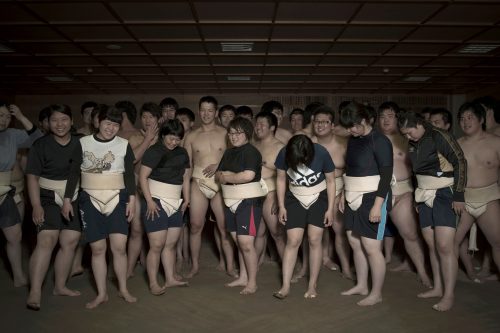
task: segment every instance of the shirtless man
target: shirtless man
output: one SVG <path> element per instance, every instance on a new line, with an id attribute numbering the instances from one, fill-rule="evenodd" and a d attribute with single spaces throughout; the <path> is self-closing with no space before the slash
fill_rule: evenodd
<path id="1" fill-rule="evenodd" d="M 291 132 L 283 128 L 279 127 L 282 122 L 284 111 L 283 106 L 280 102 L 271 100 L 264 103 L 261 108 L 261 111 L 265 111 L 273 113 L 277 117 L 278 123 L 278 127 L 276 130 L 275 137 L 285 145 L 292 136 Z"/>
<path id="2" fill-rule="evenodd" d="M 97 107 L 96 103 L 92 101 L 89 101 L 84 103 L 81 107 L 81 114 L 83 122 L 83 126 L 78 129 L 76 133 L 80 133 L 84 135 L 89 135 L 94 133 L 94 132 L 91 115 L 92 111 Z"/>
<path id="3" fill-rule="evenodd" d="M 393 203 L 391 212 L 389 214 L 394 224 L 398 230 L 404 241 L 406 251 L 412 260 L 415 266 L 420 279 L 424 285 L 430 287 L 431 283 L 430 279 L 425 270 L 425 261 L 424 257 L 423 246 L 420 240 L 417 227 L 417 219 L 413 207 L 413 188 L 411 179 L 412 175 L 411 166 L 408 154 L 408 140 L 402 136 L 399 132 L 397 124 L 397 115 L 400 110 L 398 105 L 393 102 L 385 102 L 380 105 L 378 112 L 378 124 L 381 131 L 391 141 L 393 149 L 394 176 L 397 182 L 392 187 L 392 197 Z"/>
<path id="4" fill-rule="evenodd" d="M 214 175 L 226 147 L 227 130 L 216 124 L 217 112 L 217 100 L 211 96 L 205 96 L 199 100 L 199 111 L 201 126 L 190 133 L 185 139 L 184 146 L 190 158 L 192 169 L 190 216 L 190 245 L 192 260 L 192 269 L 185 277 L 190 278 L 197 274 L 199 270 L 199 259 L 201 244 L 201 235 L 205 220 L 205 216 L 209 203 L 214 213 L 221 236 L 222 247 L 226 260 L 226 271 L 232 275 L 234 271 L 234 255 L 232 246 L 225 228 L 223 203 L 218 184 L 214 181 Z"/>
<path id="5" fill-rule="evenodd" d="M 222 127 L 227 128 L 230 121 L 235 118 L 236 114 L 235 115 L 236 109 L 233 105 L 224 105 L 219 109 L 218 116 L 220 124 Z"/>
<path id="6" fill-rule="evenodd" d="M 313 124 L 314 112 L 319 108 L 323 106 L 324 106 L 324 104 L 320 102 L 312 102 L 305 107 L 303 115 L 303 126 L 302 130 L 297 131 L 293 134 L 295 135 L 302 134 L 306 135 L 310 138 L 312 138 L 314 134 L 313 128 Z"/>
<path id="7" fill-rule="evenodd" d="M 436 108 L 431 110 L 430 114 L 429 121 L 433 126 L 443 129 L 449 132 L 451 132 L 452 126 L 452 116 L 451 112 L 444 108 Z"/>
<path id="8" fill-rule="evenodd" d="M 263 206 L 263 219 L 269 230 L 271 235 L 275 242 L 280 259 L 282 258 L 285 246 L 285 230 L 278 220 L 277 212 L 276 183 L 276 170 L 274 163 L 279 152 L 284 144 L 275 137 L 277 125 L 277 117 L 272 113 L 264 111 L 257 114 L 255 120 L 255 133 L 253 145 L 258 149 L 262 156 L 262 167 L 261 176 L 268 186 L 268 193 L 265 198 Z M 259 257 L 265 249 L 265 241 L 258 244 L 256 238 L 256 250 Z"/>
<path id="9" fill-rule="evenodd" d="M 289 116 L 289 120 L 291 127 L 293 135 L 304 128 L 304 110 L 303 110 L 299 108 L 294 108 L 291 112 Z"/>
<path id="10" fill-rule="evenodd" d="M 314 135 L 313 141 L 325 147 L 329 153 L 335 165 L 336 194 L 334 210 L 334 218 L 332 226 L 335 234 L 335 249 L 340 261 L 343 276 L 349 279 L 354 279 L 349 262 L 350 252 L 350 248 L 347 240 L 343 223 L 343 215 L 338 209 L 338 202 L 340 199 L 343 188 L 343 182 L 342 175 L 344 174 L 346 149 L 347 149 L 347 139 L 334 134 L 334 114 L 332 109 L 326 106 L 321 106 L 315 110 L 313 123 Z M 325 232 L 323 238 L 329 240 L 323 242 L 323 265 L 329 269 L 336 268 L 329 255 L 328 247 L 330 242 L 329 233 Z"/>
<path id="11" fill-rule="evenodd" d="M 164 121 L 174 119 L 176 115 L 176 111 L 178 110 L 179 106 L 178 102 L 173 98 L 169 97 L 167 97 L 160 102 L 160 106 L 162 114 L 161 121 L 160 119 L 161 124 Z"/>
<path id="12" fill-rule="evenodd" d="M 465 192 L 466 211 L 462 213 L 455 238 L 455 252 L 474 222 L 479 226 L 492 248 L 492 257 L 498 269 L 500 269 L 500 230 L 498 226 L 498 217 L 500 213 L 500 192 L 499 183 L 500 157 L 500 137 L 487 132 L 485 124 L 486 115 L 483 107 L 478 103 L 463 103 L 458 112 L 459 124 L 465 135 L 458 140 L 467 161 L 467 185 Z M 472 267 L 472 272 L 467 272 L 470 278 L 474 278 L 475 273 Z"/>
<path id="13" fill-rule="evenodd" d="M 140 167 L 140 161 L 145 151 L 156 142 L 158 133 L 158 125 L 161 114 L 161 110 L 157 104 L 149 102 L 144 104 L 141 108 L 140 112 L 141 120 L 141 130 L 135 130 L 136 132 L 127 138 L 135 156 L 134 164 L 135 168 L 136 180 Z M 136 208 L 136 213 L 130 224 L 130 232 L 127 251 L 128 251 L 127 274 L 127 278 L 133 276 L 135 266 L 143 248 L 143 236 L 144 232 L 140 214 L 141 210 L 140 204 L 141 200 L 135 200 Z M 126 110 L 123 114 L 123 123 L 127 124 L 129 119 L 136 120 L 136 113 L 133 113 L 134 109 L 130 107 L 122 110 Z M 132 129 L 126 132 L 127 133 L 132 133 Z M 136 197 L 139 198 L 139 193 L 136 193 Z M 141 258 L 141 264 L 145 261 Z"/>

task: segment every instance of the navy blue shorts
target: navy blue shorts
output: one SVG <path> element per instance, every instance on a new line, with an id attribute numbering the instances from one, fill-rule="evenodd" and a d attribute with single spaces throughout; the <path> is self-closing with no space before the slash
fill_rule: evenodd
<path id="1" fill-rule="evenodd" d="M 421 228 L 441 226 L 456 228 L 457 222 L 457 217 L 452 207 L 453 199 L 453 194 L 451 189 L 449 187 L 445 188 L 439 189 L 436 192 L 436 196 L 433 203 L 433 208 L 429 207 L 424 203 L 418 203 L 418 213 L 420 226 Z"/>
<path id="2" fill-rule="evenodd" d="M 62 215 L 60 206 L 55 202 L 54 191 L 40 188 L 40 201 L 42 206 L 44 210 L 44 223 L 38 226 L 38 232 L 45 230 L 71 230 L 81 232 L 81 225 L 79 216 L 78 205 L 77 200 L 72 203 L 74 215 L 72 217 L 70 221 L 66 220 Z"/>
<path id="3" fill-rule="evenodd" d="M 286 192 L 285 197 L 285 205 L 287 212 L 287 220 L 285 226 L 286 230 L 297 228 L 305 229 L 308 224 L 310 224 L 324 229 L 324 217 L 328 207 L 328 200 L 327 191 L 323 190 L 319 195 L 318 199 L 308 209 L 304 208 L 298 199 L 289 191 Z"/>
<path id="4" fill-rule="evenodd" d="M 155 215 L 154 219 L 146 219 L 147 207 L 146 199 L 142 199 L 142 212 L 141 216 L 144 226 L 146 232 L 149 233 L 159 231 L 166 230 L 170 228 L 178 228 L 182 227 L 183 223 L 183 215 L 181 211 L 175 213 L 169 217 L 165 211 L 163 210 L 159 199 L 153 198 L 158 207 L 160 207 L 159 213 L 159 217 Z"/>
<path id="5" fill-rule="evenodd" d="M 22 222 L 21 220 L 18 209 L 13 197 L 15 193 L 14 189 L 7 193 L 4 200 L 0 206 L 0 228 L 7 228 L 17 224 Z"/>
<path id="6" fill-rule="evenodd" d="M 228 232 L 236 232 L 237 235 L 243 235 L 256 236 L 262 215 L 263 198 L 253 198 L 249 199 L 244 199 L 233 214 L 228 207 L 225 207 L 225 218 L 226 228 Z"/>
<path id="7" fill-rule="evenodd" d="M 344 220 L 345 230 L 351 230 L 356 235 L 367 238 L 379 240 L 383 239 L 385 233 L 387 217 L 390 208 L 392 196 L 389 192 L 382 206 L 381 222 L 375 223 L 369 222 L 369 213 L 375 201 L 376 196 L 376 192 L 371 192 L 363 195 L 361 206 L 355 211 L 352 210 L 346 202 L 345 205 Z"/>
<path id="8" fill-rule="evenodd" d="M 91 243 L 108 238 L 110 234 L 122 234 L 128 236 L 128 223 L 126 215 L 126 207 L 129 197 L 128 193 L 124 190 L 121 190 L 119 194 L 119 202 L 111 214 L 107 216 L 103 214 L 95 208 L 90 199 L 90 196 L 84 191 L 81 192 L 79 198 L 79 206 L 82 225 L 83 237 L 86 243 Z"/>
<path id="9" fill-rule="evenodd" d="M 392 221 L 392 220 L 388 215 L 384 235 L 384 237 L 395 237 L 399 235 L 398 229 Z"/>

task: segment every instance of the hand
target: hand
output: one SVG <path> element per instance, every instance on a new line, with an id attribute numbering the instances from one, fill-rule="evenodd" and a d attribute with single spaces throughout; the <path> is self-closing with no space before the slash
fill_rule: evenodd
<path id="1" fill-rule="evenodd" d="M 42 206 L 40 205 L 36 205 L 38 206 L 33 207 L 32 218 L 35 225 L 39 226 L 43 224 L 44 222 L 44 210 Z"/>
<path id="2" fill-rule="evenodd" d="M 341 213 L 344 213 L 345 207 L 345 203 L 344 192 L 342 192 L 340 196 L 338 204 L 338 208 Z"/>
<path id="3" fill-rule="evenodd" d="M 286 224 L 287 218 L 287 212 L 286 208 L 282 207 L 279 208 L 278 218 L 279 222 L 284 225 Z"/>
<path id="4" fill-rule="evenodd" d="M 452 203 L 452 207 L 454 211 L 457 216 L 460 216 L 465 209 L 465 203 L 463 202 L 453 201 Z"/>
<path id="5" fill-rule="evenodd" d="M 214 176 L 215 172 L 216 172 L 218 165 L 219 164 L 212 164 L 208 166 L 202 171 L 202 172 L 205 177 L 209 178 L 213 176 Z"/>
<path id="6" fill-rule="evenodd" d="M 331 210 L 327 210 L 325 213 L 324 217 L 324 221 L 323 223 L 325 227 L 329 227 L 332 226 L 334 218 L 333 211 Z"/>
<path id="7" fill-rule="evenodd" d="M 11 115 L 18 119 L 25 117 L 19 108 L 19 107 L 13 104 L 12 104 L 10 105 L 9 106 L 9 110 Z"/>
<path id="8" fill-rule="evenodd" d="M 180 209 L 183 214 L 189 207 L 189 201 L 183 201 L 182 206 L 181 204 L 181 209 Z"/>
<path id="9" fill-rule="evenodd" d="M 62 210 L 62 214 L 65 219 L 69 221 L 74 215 L 73 206 L 70 199 L 69 198 L 65 198 L 63 204 Z"/>
<path id="10" fill-rule="evenodd" d="M 129 222 L 129 223 L 133 220 L 135 213 L 135 200 L 133 196 L 129 199 L 129 201 L 126 205 L 126 210 L 127 222 Z"/>
<path id="11" fill-rule="evenodd" d="M 147 202 L 147 206 L 146 217 L 149 221 L 149 219 L 154 220 L 155 218 L 159 218 L 160 214 L 159 213 L 160 209 L 153 199 Z"/>
<path id="12" fill-rule="evenodd" d="M 381 220 L 381 206 L 374 204 L 370 211 L 369 216 L 369 221 L 373 223 L 379 223 Z"/>
<path id="13" fill-rule="evenodd" d="M 158 133 L 159 129 L 158 127 L 158 123 L 154 123 L 154 124 L 146 129 L 143 134 L 145 138 L 146 141 L 147 139 L 150 143 L 151 142 L 157 138 Z"/>

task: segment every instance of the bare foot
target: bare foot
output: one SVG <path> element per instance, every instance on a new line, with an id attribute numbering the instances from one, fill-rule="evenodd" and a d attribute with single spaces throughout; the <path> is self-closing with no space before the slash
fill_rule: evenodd
<path id="1" fill-rule="evenodd" d="M 194 276 L 198 274 L 198 268 L 192 268 L 190 272 L 185 275 L 185 278 L 189 279 L 194 277 Z"/>
<path id="2" fill-rule="evenodd" d="M 226 283 L 225 286 L 228 287 L 237 287 L 241 286 L 242 287 L 246 287 L 248 282 L 246 278 L 239 278 L 229 283 Z"/>
<path id="3" fill-rule="evenodd" d="M 427 274 L 423 276 L 419 276 L 418 280 L 427 288 L 431 289 L 433 287 L 432 282 L 429 276 L 428 277 Z"/>
<path id="4" fill-rule="evenodd" d="M 492 274 L 488 276 L 483 279 L 485 281 L 499 281 L 499 277 L 498 274 Z"/>
<path id="5" fill-rule="evenodd" d="M 376 304 L 382 302 L 382 297 L 379 295 L 371 295 L 369 296 L 358 302 L 357 301 L 357 305 L 362 306 L 371 306 Z"/>
<path id="6" fill-rule="evenodd" d="M 189 282 L 185 281 L 177 280 L 179 279 L 175 279 L 172 281 L 167 281 L 164 286 L 164 288 L 179 287 L 187 287 L 189 286 Z"/>
<path id="7" fill-rule="evenodd" d="M 482 281 L 475 272 L 476 271 L 467 271 L 466 273 L 468 277 L 472 282 L 477 283 L 482 283 Z"/>
<path id="8" fill-rule="evenodd" d="M 122 298 L 127 302 L 129 303 L 133 303 L 137 302 L 137 298 L 133 296 L 126 290 L 124 291 L 119 292 L 118 296 Z"/>
<path id="9" fill-rule="evenodd" d="M 327 268 L 332 271 L 337 271 L 338 269 L 338 265 L 335 264 L 331 259 L 327 258 L 326 261 L 324 258 L 323 262 L 323 266 Z"/>
<path id="10" fill-rule="evenodd" d="M 341 292 L 341 295 L 345 296 L 356 295 L 368 295 L 368 287 L 354 286 L 354 287 L 348 290 Z"/>
<path id="11" fill-rule="evenodd" d="M 247 285 L 244 289 L 240 291 L 240 294 L 243 295 L 250 295 L 256 293 L 256 292 L 258 288 L 257 286 L 249 286 Z"/>
<path id="12" fill-rule="evenodd" d="M 300 279 L 304 277 L 306 274 L 306 272 L 303 272 L 302 270 L 296 273 L 292 276 L 291 283 L 298 283 Z"/>
<path id="13" fill-rule="evenodd" d="M 425 292 L 420 293 L 416 296 L 419 298 L 429 298 L 442 297 L 442 291 L 439 289 L 434 288 L 430 290 Z"/>
<path id="14" fill-rule="evenodd" d="M 166 287 L 161 287 L 158 285 L 154 285 L 150 286 L 150 291 L 152 295 L 159 296 L 165 293 L 166 291 Z"/>
<path id="15" fill-rule="evenodd" d="M 127 272 L 126 276 L 127 280 L 133 277 L 134 277 L 134 273 L 132 270 L 131 272 Z"/>
<path id="16" fill-rule="evenodd" d="M 239 274 L 237 270 L 235 269 L 231 270 L 228 270 L 226 273 L 227 275 L 232 277 L 236 279 L 239 277 Z"/>
<path id="17" fill-rule="evenodd" d="M 73 268 L 69 276 L 70 278 L 73 277 L 79 276 L 83 274 L 84 272 L 84 271 L 83 267 L 79 266 L 81 267 Z"/>
<path id="18" fill-rule="evenodd" d="M 349 280 L 353 280 L 354 282 L 355 278 L 355 277 L 353 273 L 349 270 L 350 271 L 343 271 L 341 274 L 342 277 Z"/>
<path id="19" fill-rule="evenodd" d="M 273 293 L 273 296 L 278 299 L 283 300 L 287 297 L 289 293 L 289 289 L 285 289 L 283 288 Z"/>
<path id="20" fill-rule="evenodd" d="M 440 302 L 432 306 L 433 309 L 437 311 L 442 312 L 450 310 L 453 305 L 454 301 L 454 299 L 452 298 L 442 298 Z"/>
<path id="21" fill-rule="evenodd" d="M 14 287 L 21 287 L 26 286 L 28 285 L 28 281 L 26 277 L 24 276 L 23 276 L 19 278 L 14 278 Z"/>
<path id="22" fill-rule="evenodd" d="M 99 295 L 92 301 L 86 304 L 86 308 L 89 309 L 93 309 L 100 305 L 100 304 L 105 303 L 108 301 L 108 295 L 106 294 L 104 295 Z"/>
<path id="23" fill-rule="evenodd" d="M 64 289 L 58 289 L 54 288 L 53 293 L 54 296 L 80 296 L 81 294 L 79 291 L 75 290 L 71 290 L 66 287 L 62 288 Z"/>
<path id="24" fill-rule="evenodd" d="M 224 261 L 220 261 L 218 265 L 216 266 L 216 270 L 219 271 L 225 271 L 225 265 Z"/>
<path id="25" fill-rule="evenodd" d="M 309 299 L 313 299 L 319 296 L 318 295 L 318 294 L 315 289 L 310 289 L 304 294 L 304 298 Z"/>
<path id="26" fill-rule="evenodd" d="M 31 310 L 35 311 L 39 311 L 40 310 L 41 294 L 42 293 L 36 292 L 30 292 L 30 293 L 26 302 L 26 307 Z"/>
<path id="27" fill-rule="evenodd" d="M 392 272 L 410 272 L 413 270 L 408 262 L 409 261 L 404 260 L 403 262 L 396 266 L 390 269 L 388 269 Z"/>

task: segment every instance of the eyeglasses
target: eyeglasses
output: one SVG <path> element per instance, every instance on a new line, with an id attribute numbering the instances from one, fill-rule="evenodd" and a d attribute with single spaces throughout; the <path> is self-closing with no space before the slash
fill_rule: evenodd
<path id="1" fill-rule="evenodd" d="M 315 121 L 317 120 L 313 121 L 315 125 L 320 125 L 322 126 L 331 124 L 331 121 L 328 120 L 324 121 Z"/>
<path id="2" fill-rule="evenodd" d="M 237 136 L 245 133 L 242 131 L 238 131 L 236 132 L 228 132 L 228 134 L 227 132 L 228 136 Z"/>

